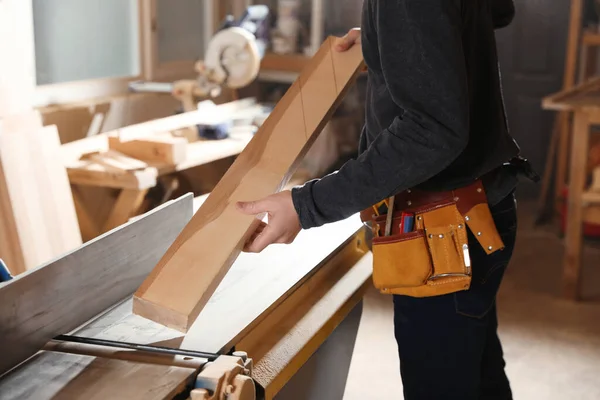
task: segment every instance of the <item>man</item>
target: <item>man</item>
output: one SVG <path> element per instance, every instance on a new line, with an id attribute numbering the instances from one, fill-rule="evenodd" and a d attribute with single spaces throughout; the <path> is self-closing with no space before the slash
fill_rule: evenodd
<path id="1" fill-rule="evenodd" d="M 496 227 L 505 245 L 504 250 L 487 255 L 469 231 L 470 254 L 473 274 L 470 290 L 444 295 L 420 298 L 394 295 L 395 334 L 398 346 L 405 399 L 512 399 L 511 389 L 504 371 L 503 351 L 497 334 L 495 297 L 513 249 L 516 235 L 516 207 L 513 192 L 516 186 L 518 169 L 528 165 L 518 158 L 519 148 L 508 132 L 499 77 L 494 29 L 509 25 L 514 15 L 513 0 L 364 0 L 361 29 L 352 30 L 338 42 L 338 50 L 342 51 L 359 42 L 369 71 L 366 98 L 366 120 L 359 146 L 359 157 L 344 164 L 337 172 L 295 188 L 259 200 L 238 205 L 241 212 L 254 215 L 268 213 L 268 224 L 262 223 L 244 249 L 249 252 L 259 252 L 272 243 L 291 243 L 300 231 L 346 218 L 367 208 L 394 194 L 413 188 L 429 191 L 446 191 L 466 186 L 478 178 L 482 179 Z"/>

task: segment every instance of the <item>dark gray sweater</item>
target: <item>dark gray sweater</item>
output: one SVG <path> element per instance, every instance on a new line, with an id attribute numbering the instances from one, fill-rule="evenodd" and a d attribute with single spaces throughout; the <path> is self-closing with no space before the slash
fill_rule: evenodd
<path id="1" fill-rule="evenodd" d="M 518 155 L 520 149 L 508 133 L 499 75 L 494 29 L 509 24 L 514 14 L 513 0 L 364 0 L 362 19 L 362 49 L 368 69 L 368 82 L 366 96 L 366 122 L 361 136 L 358 157 L 346 163 L 336 172 L 292 190 L 293 201 L 304 230 L 346 218 L 400 191 L 416 187 L 426 190 L 447 190 L 468 184 L 482 177 L 491 203 L 498 202 L 514 189 L 517 179 L 511 169 L 501 166 Z"/>

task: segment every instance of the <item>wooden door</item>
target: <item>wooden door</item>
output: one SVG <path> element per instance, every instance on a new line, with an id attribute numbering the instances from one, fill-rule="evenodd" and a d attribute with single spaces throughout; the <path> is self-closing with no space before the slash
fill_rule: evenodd
<path id="1" fill-rule="evenodd" d="M 554 114 L 541 109 L 541 98 L 560 90 L 562 85 L 566 48 L 570 1 L 566 0 L 515 0 L 516 14 L 512 24 L 508 27 L 497 31 L 498 49 L 507 111 L 511 132 L 521 147 L 523 156 L 529 159 L 539 174 L 543 172 L 554 120 Z M 524 193 L 532 194 L 536 192 L 539 186 L 522 185 Z"/>

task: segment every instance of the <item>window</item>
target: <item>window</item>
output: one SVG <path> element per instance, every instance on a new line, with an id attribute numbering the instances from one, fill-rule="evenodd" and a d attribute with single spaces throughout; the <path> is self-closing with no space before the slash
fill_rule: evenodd
<path id="1" fill-rule="evenodd" d="M 35 106 L 41 106 L 57 103 L 69 103 L 100 97 L 124 94 L 128 92 L 128 83 L 140 79 L 168 81 L 195 76 L 194 63 L 203 57 L 207 42 L 213 34 L 219 7 L 218 0 L 32 0 L 36 74 Z"/>
<path id="2" fill-rule="evenodd" d="M 131 77 L 140 75 L 139 29 L 138 6 L 137 0 L 33 0 L 33 9 L 36 73 L 37 85 L 53 84 L 102 78 Z"/>

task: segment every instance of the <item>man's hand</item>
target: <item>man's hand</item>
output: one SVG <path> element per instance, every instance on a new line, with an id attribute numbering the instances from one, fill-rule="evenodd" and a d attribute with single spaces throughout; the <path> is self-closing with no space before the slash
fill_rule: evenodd
<path id="1" fill-rule="evenodd" d="M 361 28 L 352 28 L 346 35 L 341 38 L 338 38 L 335 46 L 336 50 L 341 52 L 346 51 L 351 48 L 355 44 L 361 44 Z"/>
<path id="2" fill-rule="evenodd" d="M 267 213 L 268 217 L 268 223 L 261 222 L 257 229 L 247 242 L 244 248 L 244 252 L 258 253 L 265 249 L 268 245 L 276 243 L 291 244 L 301 230 L 298 214 L 295 209 L 290 191 L 281 191 L 283 192 L 268 196 L 260 200 L 251 202 L 238 202 L 237 207 L 242 213 L 250 215 L 256 215 Z"/>

